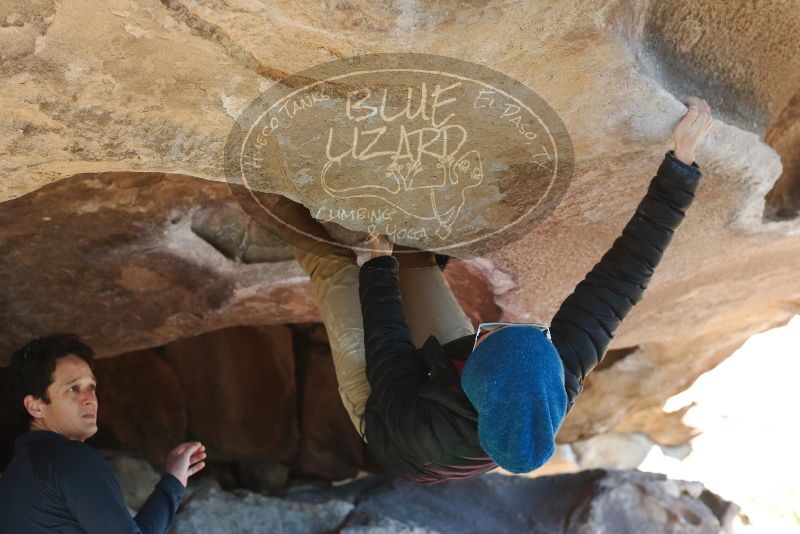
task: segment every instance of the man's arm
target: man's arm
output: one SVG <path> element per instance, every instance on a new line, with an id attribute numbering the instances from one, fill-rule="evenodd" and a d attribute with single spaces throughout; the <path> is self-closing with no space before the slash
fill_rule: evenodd
<path id="1" fill-rule="evenodd" d="M 152 532 L 166 532 L 173 520 L 186 487 L 172 474 L 164 474 L 147 500 L 133 519 L 143 533 Z"/>
<path id="2" fill-rule="evenodd" d="M 701 175 L 697 164 L 688 165 L 678 160 L 670 150 L 665 157 L 635 213 L 611 248 L 577 286 L 574 291 L 562 304 L 550 323 L 552 338 L 564 364 L 569 410 L 581 392 L 583 380 L 602 359 L 619 325 L 641 298 L 676 230 L 693 200 Z"/>
<path id="3" fill-rule="evenodd" d="M 647 194 L 613 246 L 563 303 L 551 322 L 552 338 L 564 364 L 569 411 L 582 389 L 582 382 L 591 370 L 601 361 L 618 326 L 642 296 L 676 229 L 683 219 L 685 210 L 691 205 L 701 174 L 698 166 L 694 163 L 696 147 L 713 126 L 710 106 L 705 100 L 692 96 L 685 100 L 688 110 L 674 128 L 675 151 L 669 151 L 650 184 Z"/>
<path id="4" fill-rule="evenodd" d="M 56 486 L 64 497 L 66 505 L 85 530 L 91 534 L 114 534 L 118 533 L 133 534 L 166 533 L 177 509 L 184 487 L 173 475 L 165 474 L 159 482 L 150 497 L 135 518 L 131 517 L 123 498 L 119 485 L 107 463 L 99 454 L 88 446 L 81 443 L 70 443 L 57 452 L 54 459 L 53 474 Z"/>

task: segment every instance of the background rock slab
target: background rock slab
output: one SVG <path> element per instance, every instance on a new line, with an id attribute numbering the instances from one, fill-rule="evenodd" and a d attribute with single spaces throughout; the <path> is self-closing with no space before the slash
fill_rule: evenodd
<path id="1" fill-rule="evenodd" d="M 738 506 L 720 499 L 697 483 L 667 480 L 663 476 L 631 471 L 591 471 L 531 479 L 490 474 L 476 478 L 424 487 L 367 478 L 331 489 L 305 490 L 297 487 L 284 502 L 251 494 L 237 498 L 213 490 L 197 492 L 176 517 L 174 532 L 207 532 L 228 531 L 245 533 L 279 529 L 283 532 L 414 533 L 442 533 L 525 532 L 549 534 L 557 532 L 674 533 L 717 533 L 730 531 L 730 521 L 738 512 Z M 289 525 L 285 518 L 290 514 L 297 519 Z M 338 515 L 331 512 L 332 507 L 341 511 Z"/>

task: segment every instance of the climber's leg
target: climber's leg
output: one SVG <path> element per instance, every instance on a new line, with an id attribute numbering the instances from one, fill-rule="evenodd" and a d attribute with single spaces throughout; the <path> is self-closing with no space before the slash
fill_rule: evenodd
<path id="1" fill-rule="evenodd" d="M 422 251 L 410 252 L 414 249 L 395 245 L 395 255 L 400 262 L 399 283 L 407 320 L 415 346 L 419 348 L 433 334 L 441 344 L 475 333 L 472 324 L 455 298 L 436 261 L 434 253 Z"/>
<path id="2" fill-rule="evenodd" d="M 348 248 L 328 243 L 333 240 L 321 224 L 312 217 L 306 208 L 289 200 L 279 200 L 273 211 L 290 227 L 276 228 L 279 234 L 290 245 L 298 262 L 310 277 L 312 291 L 316 299 L 329 339 L 340 395 L 344 405 L 356 429 L 363 437 L 363 414 L 370 387 L 367 379 L 362 316 L 358 292 L 359 270 L 354 252 Z"/>

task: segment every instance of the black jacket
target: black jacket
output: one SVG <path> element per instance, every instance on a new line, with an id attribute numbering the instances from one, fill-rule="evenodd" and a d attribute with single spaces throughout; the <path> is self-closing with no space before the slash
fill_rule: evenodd
<path id="1" fill-rule="evenodd" d="M 393 256 L 382 256 L 364 263 L 360 271 L 360 297 L 364 323 L 367 375 L 371 388 L 365 411 L 365 435 L 370 452 L 389 474 L 416 482 L 433 483 L 452 478 L 478 475 L 497 467 L 480 447 L 477 431 L 477 413 L 462 390 L 458 373 L 448 359 L 466 359 L 472 350 L 473 335 L 458 339 L 442 346 L 432 335 L 419 350 L 413 345 L 401 300 L 397 276 L 398 264 Z M 689 165 L 679 162 L 670 150 L 650 183 L 647 193 L 619 238 L 561 305 L 551 322 L 551 337 L 565 367 L 565 384 L 570 411 L 581 391 L 583 380 L 602 358 L 620 323 L 640 300 L 666 248 L 692 202 L 701 174 L 696 164 Z"/>
<path id="2" fill-rule="evenodd" d="M 164 474 L 153 492 L 134 518 L 130 516 L 118 484 L 109 466 L 101 456 L 89 446 L 49 431 L 31 431 L 17 438 L 13 458 L 0 479 L 0 534 L 75 533 L 120 534 L 165 533 L 174 517 L 184 490 L 182 483 L 171 474 Z"/>

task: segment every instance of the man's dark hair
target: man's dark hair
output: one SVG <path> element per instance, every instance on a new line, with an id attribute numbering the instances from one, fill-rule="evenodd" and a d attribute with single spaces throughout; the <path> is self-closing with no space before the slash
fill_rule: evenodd
<path id="1" fill-rule="evenodd" d="M 31 394 L 49 404 L 50 400 L 47 391 L 48 387 L 53 383 L 53 373 L 56 367 L 57 360 L 68 355 L 74 355 L 85 361 L 93 371 L 94 353 L 90 347 L 80 341 L 76 335 L 70 334 L 57 333 L 34 339 L 17 351 L 13 353 L 8 375 L 10 400 L 26 421 L 33 420 L 23 404 L 24 397 Z"/>

